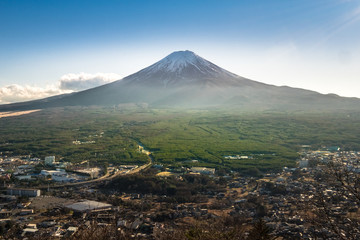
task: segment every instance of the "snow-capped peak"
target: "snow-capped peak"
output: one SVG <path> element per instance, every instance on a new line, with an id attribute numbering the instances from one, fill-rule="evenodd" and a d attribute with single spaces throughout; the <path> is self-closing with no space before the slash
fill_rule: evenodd
<path id="1" fill-rule="evenodd" d="M 205 66 L 209 66 L 210 63 L 204 59 L 195 54 L 194 52 L 186 50 L 187 51 L 180 51 L 174 52 L 164 58 L 152 66 L 155 71 L 155 69 L 157 70 L 161 69 L 170 72 L 176 72 L 181 70 L 187 66 L 189 65 L 198 66 L 200 65 Z"/>
<path id="2" fill-rule="evenodd" d="M 180 51 L 174 52 L 152 65 L 136 73 L 125 78 L 123 82 L 130 84 L 141 84 L 145 85 L 169 87 L 170 86 L 187 86 L 191 84 L 200 85 L 227 85 L 223 82 L 228 81 L 230 85 L 237 81 L 238 76 L 229 72 L 206 60 L 192 52 L 193 51 Z"/>

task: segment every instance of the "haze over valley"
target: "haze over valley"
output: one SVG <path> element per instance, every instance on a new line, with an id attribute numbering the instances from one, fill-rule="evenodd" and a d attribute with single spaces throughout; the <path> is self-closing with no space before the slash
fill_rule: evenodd
<path id="1" fill-rule="evenodd" d="M 274 1 L 186 1 L 97 1 L 26 1 L 15 0 L 0 2 L 0 239 L 80 239 L 93 240 L 126 239 L 173 240 L 360 239 L 360 86 L 358 82 L 360 57 L 360 4 L 356 1 L 332 0 Z"/>
<path id="2" fill-rule="evenodd" d="M 359 110 L 360 99 L 340 97 L 334 94 L 325 95 L 313 91 L 288 87 L 279 87 L 258 82 L 238 76 L 204 59 L 189 50 L 174 52 L 150 66 L 120 80 L 91 89 L 30 102 L 18 103 L 0 106 L 0 110 L 24 110 L 54 107 L 77 106 L 116 106 L 120 104 L 145 104 L 151 107 L 200 108 L 206 107 L 233 108 L 250 111 L 277 110 L 329 110 L 333 111 L 344 110 Z"/>

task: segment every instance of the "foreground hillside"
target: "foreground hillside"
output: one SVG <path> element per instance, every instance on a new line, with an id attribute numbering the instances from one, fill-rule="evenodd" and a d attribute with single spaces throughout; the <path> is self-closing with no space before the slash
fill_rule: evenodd
<path id="1" fill-rule="evenodd" d="M 282 112 L 240 113 L 216 110 L 212 111 L 181 111 L 150 109 L 134 107 L 126 109 L 102 108 L 61 108 L 44 110 L 21 116 L 4 118 L 0 119 L 0 152 L 14 152 L 10 155 L 26 155 L 31 154 L 36 157 L 43 157 L 49 155 L 55 155 L 63 161 L 79 162 L 89 160 L 94 163 L 146 163 L 147 157 L 137 151 L 138 143 L 141 143 L 153 153 L 155 163 L 173 166 L 203 166 L 248 171 L 257 169 L 263 172 L 270 170 L 279 169 L 284 166 L 294 166 L 300 146 L 305 144 L 317 148 L 324 146 L 339 146 L 343 149 L 360 149 L 360 113 L 286 113 Z M 240 159 L 228 159 L 224 156 L 237 156 L 248 156 Z"/>

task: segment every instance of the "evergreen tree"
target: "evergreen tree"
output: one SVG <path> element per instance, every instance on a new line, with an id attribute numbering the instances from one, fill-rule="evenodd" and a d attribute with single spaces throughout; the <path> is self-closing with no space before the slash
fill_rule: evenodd
<path id="1" fill-rule="evenodd" d="M 278 237 L 276 237 L 272 235 L 272 231 L 270 227 L 268 227 L 262 219 L 259 219 L 254 225 L 252 229 L 249 233 L 248 240 L 274 240 Z"/>

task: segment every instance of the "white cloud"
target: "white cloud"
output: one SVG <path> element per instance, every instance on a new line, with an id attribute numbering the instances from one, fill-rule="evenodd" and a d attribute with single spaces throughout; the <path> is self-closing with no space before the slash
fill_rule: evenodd
<path id="1" fill-rule="evenodd" d="M 44 88 L 28 86 L 28 85 L 23 86 L 15 84 L 11 85 L 10 85 L 3 87 L 0 88 L 0 103 L 3 104 L 15 102 L 27 101 L 37 99 L 43 98 L 59 94 L 65 93 L 65 91 L 61 91 L 59 88 L 49 86 Z"/>
<path id="2" fill-rule="evenodd" d="M 83 90 L 99 86 L 104 84 L 109 83 L 115 80 L 119 80 L 120 78 L 121 77 L 117 74 L 113 73 L 98 73 L 94 74 L 82 73 L 76 74 L 72 73 L 68 73 L 70 74 L 63 75 L 60 80 L 60 89 L 65 90 L 71 90 L 76 91 Z"/>
<path id="3" fill-rule="evenodd" d="M 78 91 L 87 89 L 105 84 L 120 79 L 120 76 L 114 73 L 98 73 L 94 74 L 82 73 L 77 74 L 73 73 L 69 73 L 62 76 L 57 84 L 51 85 L 44 87 L 38 87 L 26 85 L 22 85 L 14 84 L 2 87 L 0 87 L 0 104 L 5 104 L 9 103 L 27 101 L 31 100 L 44 98 L 56 95 Z"/>

